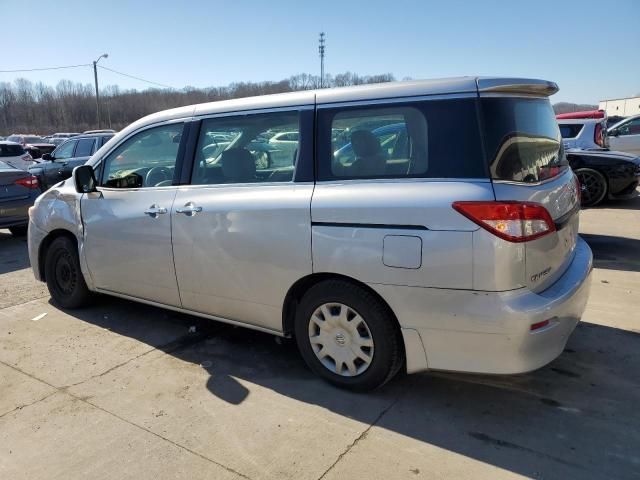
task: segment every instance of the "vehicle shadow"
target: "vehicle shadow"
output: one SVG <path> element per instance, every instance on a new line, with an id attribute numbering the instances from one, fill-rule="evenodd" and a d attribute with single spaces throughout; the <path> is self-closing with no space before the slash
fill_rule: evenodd
<path id="1" fill-rule="evenodd" d="M 633 198 L 625 200 L 619 200 L 615 199 L 604 202 L 597 206 L 591 208 L 600 209 L 613 209 L 636 210 L 640 210 L 640 192 L 636 190 L 636 194 Z"/>
<path id="2" fill-rule="evenodd" d="M 0 274 L 8 273 L 30 267 L 29 259 L 27 252 L 26 237 L 15 237 L 7 230 L 0 230 Z"/>
<path id="3" fill-rule="evenodd" d="M 150 332 L 175 331 L 176 322 L 184 327 L 185 335 L 158 348 L 176 358 L 199 366 L 208 372 L 206 387 L 211 394 L 231 405 L 241 405 L 251 393 L 251 385 L 264 387 L 300 402 L 316 405 L 342 416 L 375 425 L 379 428 L 519 474 L 543 478 L 634 478 L 639 471 L 640 417 L 637 407 L 640 400 L 640 333 L 587 323 L 578 326 L 562 355 L 548 366 L 528 374 L 509 376 L 494 376 L 445 373 L 428 373 L 399 377 L 379 390 L 365 394 L 355 394 L 339 390 L 318 379 L 306 367 L 292 340 L 276 343 L 273 336 L 194 317 L 117 299 L 100 297 L 93 308 L 67 312 L 82 320 L 143 342 L 149 341 Z M 394 406 L 380 411 L 381 400 Z M 194 325 L 197 333 L 186 333 Z M 388 461 L 395 461 L 391 450 Z M 137 320 L 131 323 L 132 313 Z"/>
<path id="4" fill-rule="evenodd" d="M 587 234 L 581 233 L 580 235 L 589 245 L 592 250 L 594 257 L 594 267 L 599 268 L 616 270 L 640 272 L 640 239 L 594 234 Z"/>

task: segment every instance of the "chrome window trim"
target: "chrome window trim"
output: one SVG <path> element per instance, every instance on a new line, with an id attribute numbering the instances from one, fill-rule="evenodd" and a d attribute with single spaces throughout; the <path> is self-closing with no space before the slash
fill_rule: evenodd
<path id="1" fill-rule="evenodd" d="M 567 174 L 567 172 L 572 172 L 570 167 L 567 163 L 566 168 L 562 173 L 544 180 L 536 182 L 523 182 L 511 180 L 497 179 L 493 179 L 492 182 L 496 184 L 501 184 L 523 186 L 538 186 L 546 184 L 557 180 L 563 176 Z"/>
<path id="2" fill-rule="evenodd" d="M 347 183 L 428 183 L 491 183 L 491 178 L 435 178 L 413 177 L 395 178 L 397 177 L 387 178 L 365 178 L 339 179 L 316 181 L 316 185 L 328 185 L 332 184 L 337 185 Z"/>
<path id="3" fill-rule="evenodd" d="M 183 190 L 206 189 L 215 189 L 235 187 L 247 188 L 254 186 L 267 187 L 290 186 L 314 185 L 314 182 L 301 182 L 287 181 L 285 182 L 254 182 L 232 183 L 210 184 L 189 184 L 172 186 Z M 161 189 L 166 187 L 157 187 Z"/>
<path id="4" fill-rule="evenodd" d="M 334 108 L 357 106 L 379 105 L 405 103 L 419 101 L 432 101 L 453 99 L 476 98 L 478 97 L 477 92 L 463 92 L 459 93 L 425 95 L 401 97 L 393 97 L 370 100 L 359 100 L 330 103 L 320 103 L 315 107 L 319 110 Z"/>

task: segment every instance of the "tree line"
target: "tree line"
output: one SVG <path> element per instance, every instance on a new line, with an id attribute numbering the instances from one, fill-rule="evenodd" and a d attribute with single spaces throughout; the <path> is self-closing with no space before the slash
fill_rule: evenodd
<path id="1" fill-rule="evenodd" d="M 56 132 L 79 132 L 98 128 L 94 85 L 62 80 L 54 87 L 39 82 L 34 83 L 22 77 L 12 82 L 0 82 L 0 135 L 6 136 L 15 133 L 50 134 Z M 121 89 L 117 86 L 108 86 L 100 90 L 100 113 L 101 127 L 119 130 L 136 120 L 148 114 L 167 109 L 186 105 L 251 96 L 314 89 L 320 87 L 320 76 L 302 73 L 280 81 L 250 82 L 238 82 L 222 87 L 170 89 L 154 88 L 140 91 L 133 89 Z M 331 87 L 387 82 L 395 80 L 392 73 L 362 76 L 349 71 L 334 76 L 326 75 L 322 86 Z"/>

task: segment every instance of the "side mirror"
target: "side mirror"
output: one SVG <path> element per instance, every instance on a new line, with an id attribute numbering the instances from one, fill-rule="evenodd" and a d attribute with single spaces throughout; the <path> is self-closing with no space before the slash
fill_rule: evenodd
<path id="1" fill-rule="evenodd" d="M 41 157 L 42 161 L 43 160 L 51 161 L 55 159 L 54 158 L 50 153 L 44 153 Z"/>
<path id="2" fill-rule="evenodd" d="M 607 132 L 607 135 L 610 136 L 616 137 L 620 134 L 619 133 L 617 129 L 612 129 Z"/>
<path id="3" fill-rule="evenodd" d="M 89 193 L 97 191 L 97 182 L 94 171 L 92 167 L 88 165 L 80 165 L 74 169 L 72 174 L 76 190 L 79 193 Z"/>

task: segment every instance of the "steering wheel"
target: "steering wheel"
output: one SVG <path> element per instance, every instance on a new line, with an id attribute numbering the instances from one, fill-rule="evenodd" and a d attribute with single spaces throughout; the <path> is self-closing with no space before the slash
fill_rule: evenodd
<path id="1" fill-rule="evenodd" d="M 157 186 L 158 184 L 167 180 L 172 180 L 173 176 L 172 172 L 166 167 L 152 167 L 147 173 L 145 177 L 145 186 Z"/>

